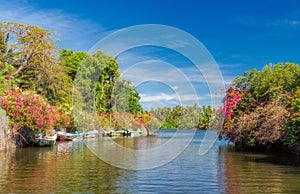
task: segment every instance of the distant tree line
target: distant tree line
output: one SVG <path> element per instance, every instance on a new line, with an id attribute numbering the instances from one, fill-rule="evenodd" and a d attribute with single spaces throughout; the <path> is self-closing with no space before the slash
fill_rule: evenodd
<path id="1" fill-rule="evenodd" d="M 160 121 L 161 125 L 160 129 L 208 129 L 215 114 L 215 110 L 210 106 L 203 106 L 201 107 L 196 104 L 192 106 L 176 106 L 172 108 L 167 107 L 154 109 L 150 110 L 149 112 L 154 115 Z"/>

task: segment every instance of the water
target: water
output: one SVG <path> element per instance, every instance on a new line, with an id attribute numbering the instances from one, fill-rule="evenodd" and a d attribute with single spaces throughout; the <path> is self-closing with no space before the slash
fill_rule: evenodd
<path id="1" fill-rule="evenodd" d="M 295 165 L 281 165 L 289 160 L 285 157 L 276 157 L 260 154 L 247 154 L 230 151 L 225 141 L 217 141 L 209 152 L 203 156 L 198 155 L 199 148 L 204 131 L 197 131 L 193 141 L 183 153 L 173 160 L 163 166 L 148 170 L 126 170 L 112 166 L 102 161 L 91 152 L 83 142 L 61 142 L 50 148 L 27 148 L 17 149 L 12 152 L 0 152 L 0 193 L 300 193 L 300 168 Z M 163 144 L 174 135 L 174 131 L 160 131 L 156 137 L 118 138 L 112 140 L 121 145 L 136 149 L 154 147 Z M 100 139 L 99 141 L 91 140 L 91 144 L 98 145 L 100 140 L 102 145 L 110 146 L 110 144 L 102 144 L 109 139 Z M 128 160 L 133 165 L 138 163 L 139 157 Z M 110 154 L 116 156 L 121 154 L 110 150 Z M 148 160 L 161 160 L 150 156 Z M 291 164 L 300 164 L 296 162 Z"/>

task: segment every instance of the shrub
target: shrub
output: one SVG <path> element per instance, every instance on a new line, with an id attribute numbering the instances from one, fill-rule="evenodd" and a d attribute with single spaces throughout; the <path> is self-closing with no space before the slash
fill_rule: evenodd
<path id="1" fill-rule="evenodd" d="M 0 107 L 4 109 L 6 113 L 9 118 L 9 123 L 11 127 L 14 131 L 18 131 L 22 128 L 29 128 L 34 131 L 39 132 L 43 132 L 47 130 L 53 129 L 55 124 L 55 120 L 53 117 L 54 111 L 48 102 L 43 97 L 38 95 L 32 91 L 26 91 L 22 92 L 17 90 L 8 90 L 0 99 Z"/>
<path id="2" fill-rule="evenodd" d="M 249 114 L 245 113 L 238 118 L 234 120 L 232 129 L 229 134 L 234 142 L 246 146 L 259 146 L 263 145 L 272 144 L 276 142 L 282 138 L 283 134 L 283 126 L 287 123 L 288 119 L 286 116 L 288 113 L 284 106 L 281 105 L 274 101 L 269 104 L 263 106 L 259 106 L 251 112 Z"/>

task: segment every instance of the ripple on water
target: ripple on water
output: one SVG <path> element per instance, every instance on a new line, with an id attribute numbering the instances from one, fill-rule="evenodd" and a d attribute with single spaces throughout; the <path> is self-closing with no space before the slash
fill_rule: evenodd
<path id="1" fill-rule="evenodd" d="M 65 142 L 59 143 L 52 148 L 29 148 L 19 149 L 9 154 L 1 152 L 0 158 L 4 158 L 0 161 L 0 193 L 93 193 L 300 193 L 300 168 L 296 166 L 286 165 L 279 165 L 271 161 L 269 155 L 255 154 L 248 154 L 229 151 L 226 147 L 226 143 L 222 141 L 216 142 L 213 147 L 206 155 L 202 156 L 198 154 L 200 144 L 204 135 L 204 131 L 197 131 L 192 142 L 184 152 L 176 158 L 163 166 L 149 170 L 138 171 L 126 170 L 117 168 L 102 161 L 91 152 L 83 142 Z M 137 146 L 141 143 L 147 144 L 142 148 L 149 148 L 157 146 L 167 141 L 174 136 L 174 131 L 159 131 L 157 136 L 149 138 L 142 137 L 138 138 L 115 139 L 117 142 L 127 146 Z M 138 164 L 138 158 L 134 158 L 129 161 L 133 165 Z M 107 147 L 111 155 L 119 155 L 116 151 Z M 159 157 L 148 156 L 149 160 L 160 160 Z M 189 136 L 188 131 L 186 136 L 180 136 L 178 140 Z M 98 141 L 105 141 L 102 138 Z M 110 144 L 100 144 L 106 146 Z"/>

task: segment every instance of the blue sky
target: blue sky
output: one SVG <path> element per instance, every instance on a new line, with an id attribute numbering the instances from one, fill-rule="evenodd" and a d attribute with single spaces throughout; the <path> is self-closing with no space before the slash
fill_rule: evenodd
<path id="1" fill-rule="evenodd" d="M 235 76 L 242 75 L 246 71 L 254 68 L 261 69 L 265 64 L 290 61 L 289 62 L 300 63 L 300 2 L 295 0 L 229 1 L 197 1 L 193 0 L 177 1 L 168 0 L 164 1 L 155 0 L 147 1 L 130 0 L 124 1 L 119 0 L 103 1 L 59 1 L 55 0 L 49 1 L 32 0 L 22 1 L 6 1 L 0 0 L 0 21 L 13 21 L 40 26 L 47 29 L 57 31 L 57 37 L 60 41 L 58 47 L 76 50 L 87 51 L 99 40 L 114 31 L 135 25 L 146 24 L 160 24 L 172 26 L 187 32 L 202 42 L 217 62 L 226 84 L 230 83 Z M 206 85 L 199 81 L 203 79 L 188 61 L 181 56 L 166 49 L 151 47 L 144 47 L 123 53 L 118 59 L 123 72 L 132 64 L 145 60 L 164 60 L 178 68 L 190 79 L 198 95 L 197 101 L 201 104 L 209 104 L 211 95 Z M 148 109 L 152 106 L 159 106 L 164 105 L 169 106 L 176 105 L 176 95 L 170 86 L 157 82 L 152 84 L 148 82 L 137 87 L 141 94 L 143 107 Z"/>

